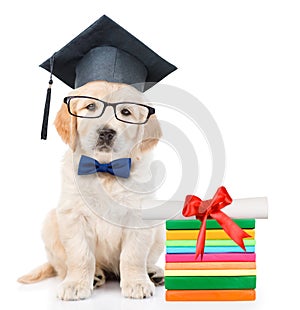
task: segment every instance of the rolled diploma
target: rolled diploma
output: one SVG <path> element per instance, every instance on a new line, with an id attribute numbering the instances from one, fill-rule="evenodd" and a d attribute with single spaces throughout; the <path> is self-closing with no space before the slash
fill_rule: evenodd
<path id="1" fill-rule="evenodd" d="M 263 219 L 268 219 L 268 202 L 266 197 L 257 197 L 255 198 L 246 198 L 233 200 L 231 204 L 223 208 L 222 211 L 230 217 L 234 219 L 246 218 Z M 174 201 L 152 200 L 142 200 L 141 206 L 142 218 L 145 220 L 157 220 L 180 219 L 190 219 L 195 217 L 188 218 L 184 217 L 181 212 L 184 205 L 184 201 Z"/>

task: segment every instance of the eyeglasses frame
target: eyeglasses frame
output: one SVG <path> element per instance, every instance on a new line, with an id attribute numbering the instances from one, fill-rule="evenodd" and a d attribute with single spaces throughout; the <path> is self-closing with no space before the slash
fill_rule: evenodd
<path id="1" fill-rule="evenodd" d="M 112 106 L 114 111 L 115 118 L 119 121 L 131 124 L 140 125 L 146 124 L 151 115 L 155 114 L 155 108 L 148 106 L 144 104 L 132 102 L 126 102 L 128 101 L 123 102 L 109 103 L 97 98 L 92 97 L 88 96 L 68 96 L 63 99 L 63 103 L 67 104 L 69 114 L 76 117 L 83 118 L 88 118 L 92 119 L 99 118 L 103 115 L 105 111 L 108 106 Z M 77 115 L 72 113 L 70 107 L 70 100 L 75 98 L 91 99 L 94 100 L 99 101 L 104 104 L 104 106 L 103 110 L 99 116 L 83 116 Z M 117 116 L 116 110 L 116 106 L 120 104 L 134 104 L 140 106 L 146 107 L 148 109 L 148 113 L 147 117 L 145 121 L 140 123 L 131 122 L 119 119 Z"/>

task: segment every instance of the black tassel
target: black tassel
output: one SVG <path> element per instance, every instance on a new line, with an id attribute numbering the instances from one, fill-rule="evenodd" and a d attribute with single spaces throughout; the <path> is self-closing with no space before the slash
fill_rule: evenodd
<path id="1" fill-rule="evenodd" d="M 54 61 L 54 55 L 51 57 L 50 62 L 50 78 L 48 87 L 47 92 L 44 110 L 43 120 L 41 134 L 41 139 L 45 140 L 47 139 L 48 123 L 50 107 L 51 95 L 51 88 L 53 83 L 52 76 Z"/>
<path id="2" fill-rule="evenodd" d="M 50 106 L 51 96 L 51 86 L 53 83 L 53 81 L 51 79 L 49 82 L 49 86 L 47 90 L 46 100 L 44 110 L 43 120 L 41 134 L 41 139 L 46 140 L 47 138 L 48 121 L 49 115 Z"/>

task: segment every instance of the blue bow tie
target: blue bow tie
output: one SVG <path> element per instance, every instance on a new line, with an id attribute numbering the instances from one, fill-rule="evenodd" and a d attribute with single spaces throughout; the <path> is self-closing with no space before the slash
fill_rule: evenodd
<path id="1" fill-rule="evenodd" d="M 102 163 L 100 163 L 96 160 L 90 157 L 83 155 L 82 154 L 79 164 L 78 171 L 78 175 L 86 175 L 93 174 L 98 172 L 102 172 L 109 173 L 116 176 L 126 178 L 128 178 L 130 173 L 131 163 L 131 159 L 129 158 L 123 158 L 115 160 L 109 163 L 100 164 Z"/>

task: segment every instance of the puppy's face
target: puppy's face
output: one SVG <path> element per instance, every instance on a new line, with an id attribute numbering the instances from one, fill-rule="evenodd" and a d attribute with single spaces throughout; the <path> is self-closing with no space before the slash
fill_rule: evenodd
<path id="1" fill-rule="evenodd" d="M 127 104 L 131 102 L 143 104 L 144 100 L 143 95 L 134 88 L 125 84 L 104 82 L 105 81 L 93 81 L 73 91 L 70 96 L 86 96 L 96 98 L 109 103 L 116 103 L 123 102 L 114 108 L 111 106 L 107 106 L 103 114 L 97 118 L 92 118 L 99 115 L 103 109 L 103 104 L 99 101 L 88 98 L 74 98 L 69 106 L 72 113 L 73 114 L 91 118 L 76 117 L 69 114 L 66 103 L 64 102 L 56 117 L 55 124 L 58 132 L 64 141 L 69 144 L 73 151 L 79 146 L 86 154 L 90 154 L 99 158 L 110 160 L 113 153 L 119 156 L 132 156 L 151 148 L 156 144 L 161 136 L 161 131 L 155 115 L 151 116 L 146 124 L 139 125 L 126 122 L 142 123 L 148 114 L 148 109 L 142 106 Z"/>

